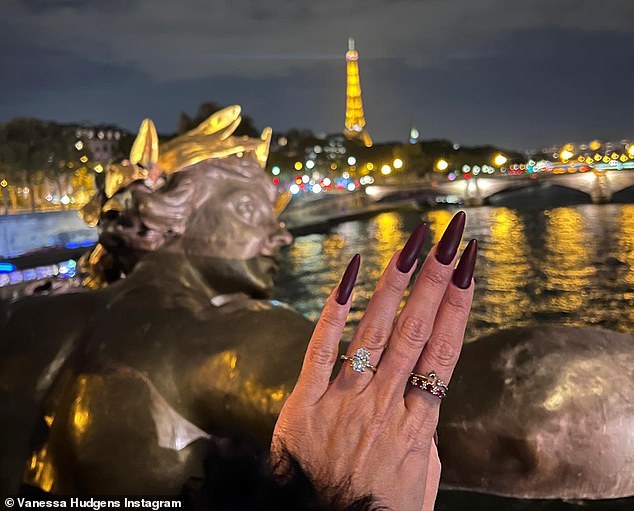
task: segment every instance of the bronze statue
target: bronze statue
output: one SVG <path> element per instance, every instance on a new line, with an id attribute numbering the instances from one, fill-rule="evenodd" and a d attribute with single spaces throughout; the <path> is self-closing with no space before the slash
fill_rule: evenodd
<path id="1" fill-rule="evenodd" d="M 90 279 L 94 291 L 21 299 L 0 310 L 0 419 L 2 494 L 15 494 L 21 481 L 53 493 L 116 494 L 175 494 L 189 477 L 199 475 L 206 439 L 219 439 L 240 430 L 265 443 L 281 405 L 299 369 L 299 364 L 313 325 L 289 307 L 264 299 L 272 289 L 280 249 L 292 240 L 277 218 L 275 189 L 262 170 L 262 158 L 268 150 L 269 131 L 259 140 L 230 137 L 239 120 L 239 109 L 208 120 L 193 131 L 161 147 L 163 158 L 156 159 L 155 131 L 145 122 L 129 163 L 114 167 L 107 176 L 105 190 L 95 199 L 100 220 L 100 243 L 87 264 L 95 270 L 115 270 L 105 281 L 95 271 Z M 148 182 L 149 171 L 158 164 L 162 183 Z"/>
<path id="2" fill-rule="evenodd" d="M 634 336 L 605 330 L 547 325 L 501 331 L 466 345 L 456 368 L 449 393 L 441 408 L 439 428 L 439 451 L 443 466 L 442 482 L 445 488 L 464 489 L 504 496 L 535 499 L 609 499 L 634 496 Z M 592 509 L 591 503 L 587 503 L 583 508 Z"/>

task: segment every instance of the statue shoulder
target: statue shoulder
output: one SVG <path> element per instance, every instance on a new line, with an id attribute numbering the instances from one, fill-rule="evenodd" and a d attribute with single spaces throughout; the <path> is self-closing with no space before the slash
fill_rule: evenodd
<path id="1" fill-rule="evenodd" d="M 275 300 L 261 300 L 249 298 L 239 300 L 225 303 L 217 308 L 218 314 L 231 324 L 235 324 L 238 329 L 258 335 L 263 341 L 275 338 L 277 343 L 286 340 L 295 343 L 299 342 L 302 346 L 306 345 L 314 327 L 313 323 L 286 303 Z"/>

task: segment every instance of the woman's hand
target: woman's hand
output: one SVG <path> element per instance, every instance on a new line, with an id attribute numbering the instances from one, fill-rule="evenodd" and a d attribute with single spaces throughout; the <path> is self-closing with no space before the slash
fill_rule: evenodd
<path id="1" fill-rule="evenodd" d="M 430 392 L 408 384 L 411 372 L 425 374 L 433 370 L 441 381 L 449 382 L 460 352 L 473 294 L 472 278 L 477 249 L 475 239 L 468 244 L 455 270 L 454 265 L 466 217 L 461 211 L 452 220 L 439 244 L 432 249 L 424 264 L 403 310 L 397 315 L 400 302 L 412 275 L 424 240 L 425 226 L 419 226 L 401 251 L 395 254 L 384 273 L 350 344 L 347 355 L 350 361 L 361 347 L 369 352 L 369 366 L 362 372 L 354 371 L 352 362 L 346 362 L 334 381 L 330 381 L 350 304 L 350 298 L 359 266 L 359 255 L 353 258 L 339 286 L 328 299 L 311 339 L 297 384 L 284 406 L 275 428 L 272 445 L 272 459 L 278 473 L 284 474 L 283 467 L 288 454 L 295 458 L 327 502 L 347 505 L 360 498 L 372 496 L 376 503 L 394 511 L 432 510 L 440 477 L 440 464 L 433 439 L 438 419 L 440 399 Z"/>

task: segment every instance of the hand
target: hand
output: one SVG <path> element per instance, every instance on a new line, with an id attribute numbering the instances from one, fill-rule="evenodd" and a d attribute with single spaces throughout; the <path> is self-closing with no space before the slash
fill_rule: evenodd
<path id="1" fill-rule="evenodd" d="M 339 286 L 329 297 L 311 338 L 297 384 L 283 407 L 274 431 L 271 452 L 274 465 L 280 474 L 288 453 L 298 461 L 326 502 L 347 505 L 360 498 L 370 496 L 388 509 L 408 511 L 433 508 L 440 477 L 440 464 L 433 439 L 438 419 L 440 399 L 429 392 L 407 385 L 411 372 L 426 373 L 433 370 L 445 383 L 449 381 L 460 352 L 473 294 L 472 278 L 477 248 L 475 240 L 469 242 L 454 272 L 455 259 L 464 224 L 464 213 L 457 213 L 439 243 L 429 254 L 413 287 L 407 303 L 395 321 L 401 299 L 413 273 L 424 239 L 425 225 L 419 227 L 402 250 L 395 254 L 384 273 L 350 344 L 347 354 L 351 358 L 360 347 L 366 348 L 375 371 L 355 372 L 347 361 L 334 380 L 330 381 L 350 304 L 350 297 L 359 266 L 359 255 L 353 258 Z"/>

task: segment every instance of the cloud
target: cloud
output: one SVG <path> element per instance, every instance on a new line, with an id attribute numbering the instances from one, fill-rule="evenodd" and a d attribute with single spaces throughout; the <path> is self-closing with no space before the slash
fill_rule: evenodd
<path id="1" fill-rule="evenodd" d="M 348 35 L 356 37 L 363 60 L 400 59 L 404 65 L 432 69 L 456 58 L 475 59 L 494 50 L 495 44 L 516 32 L 550 28 L 590 32 L 596 31 L 629 32 L 634 14 L 634 3 L 629 0 L 604 0 L 599 4 L 590 0 L 431 0 L 323 0 L 316 2 L 293 0 L 108 0 L 7 0 L 0 25 L 21 35 L 24 43 L 115 66 L 127 66 L 158 80 L 180 80 L 214 76 L 276 76 L 315 66 L 322 60 L 341 59 Z"/>

